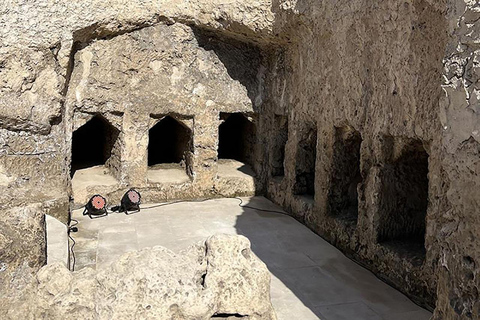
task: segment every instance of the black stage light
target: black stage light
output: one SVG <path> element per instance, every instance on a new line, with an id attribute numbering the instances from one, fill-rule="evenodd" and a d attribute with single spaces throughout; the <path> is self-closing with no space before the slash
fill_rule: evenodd
<path id="1" fill-rule="evenodd" d="M 106 206 L 107 208 L 107 203 L 106 199 L 102 196 L 97 194 L 97 195 L 92 196 L 85 206 L 84 210 L 83 215 L 88 215 L 92 220 L 94 215 L 96 218 L 108 215 L 107 211 Z"/>
<path id="2" fill-rule="evenodd" d="M 125 214 L 133 213 L 141 211 L 140 210 L 141 196 L 139 192 L 132 188 L 131 187 L 124 195 L 121 200 L 121 203 L 119 211 L 121 212 L 125 212 Z"/>

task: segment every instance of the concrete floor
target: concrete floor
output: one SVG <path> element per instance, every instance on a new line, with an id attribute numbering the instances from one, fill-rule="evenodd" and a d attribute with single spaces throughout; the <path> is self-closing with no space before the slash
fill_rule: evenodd
<path id="1" fill-rule="evenodd" d="M 68 249 L 69 251 L 68 242 L 68 234 L 66 225 L 55 218 L 48 215 L 45 215 L 47 242 L 47 265 L 57 261 L 61 261 L 67 265 L 68 263 Z"/>
<path id="2" fill-rule="evenodd" d="M 278 213 L 268 213 L 252 209 L 239 207 L 240 200 L 234 199 L 216 199 L 203 202 L 187 202 L 155 207 L 128 216 L 116 213 L 103 218 L 91 220 L 87 217 L 81 216 L 82 210 L 75 211 L 72 216 L 79 220 L 79 232 L 73 235 L 77 243 L 75 247 L 76 263 L 76 270 L 86 267 L 103 268 L 125 252 L 158 245 L 177 251 L 216 233 L 241 234 L 249 238 L 252 244 L 252 248 L 258 257 L 266 263 L 272 274 L 271 296 L 274 307 L 280 320 L 307 319 L 338 320 L 427 320 L 432 314 L 413 303 L 401 293 L 379 280 L 371 273 L 345 257 L 342 253 L 289 216 Z M 275 210 L 282 210 L 264 197 L 243 198 L 244 204 L 257 208 Z M 144 208 L 154 206 L 145 203 Z"/>

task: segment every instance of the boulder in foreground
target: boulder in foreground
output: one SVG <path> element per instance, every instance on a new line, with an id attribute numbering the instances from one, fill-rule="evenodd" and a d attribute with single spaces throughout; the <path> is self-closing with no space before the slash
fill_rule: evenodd
<path id="1" fill-rule="evenodd" d="M 189 319 L 202 319 L 238 317 L 255 320 L 274 320 L 276 317 L 270 301 L 270 274 L 264 263 L 251 251 L 249 240 L 243 236 L 223 235 L 214 235 L 202 243 L 196 244 L 177 254 L 163 247 L 155 247 L 127 253 L 107 268 L 99 271 L 86 268 L 76 272 L 70 272 L 61 262 L 43 267 L 19 299 L 11 304 L 6 319 L 13 319 Z"/>

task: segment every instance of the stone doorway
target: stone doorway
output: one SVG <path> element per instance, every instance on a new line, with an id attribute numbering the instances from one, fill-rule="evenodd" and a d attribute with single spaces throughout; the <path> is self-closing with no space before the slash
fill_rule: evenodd
<path id="1" fill-rule="evenodd" d="M 120 131 L 110 124 L 106 119 L 99 115 L 96 115 L 85 124 L 75 131 L 73 132 L 72 143 L 71 176 L 73 176 L 77 170 L 88 168 L 100 165 L 105 165 L 109 162 L 115 161 L 113 158 L 117 156 L 114 150 L 116 143 L 117 143 Z"/>
<path id="2" fill-rule="evenodd" d="M 165 116 L 149 130 L 148 157 L 148 181 L 155 183 L 181 183 L 189 181 L 189 177 L 192 173 L 192 156 L 193 152 L 192 131 L 189 127 L 180 121 L 170 116 Z"/>

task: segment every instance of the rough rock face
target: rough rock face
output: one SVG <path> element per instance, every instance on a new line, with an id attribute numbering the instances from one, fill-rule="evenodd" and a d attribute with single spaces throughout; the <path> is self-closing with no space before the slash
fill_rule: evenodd
<path id="1" fill-rule="evenodd" d="M 0 224 L 0 290 L 4 298 L 14 295 L 20 290 L 22 290 L 30 280 L 33 273 L 34 273 L 46 263 L 46 256 L 45 217 L 42 205 L 37 203 L 21 207 L 15 207 L 3 210 L 3 220 Z"/>
<path id="2" fill-rule="evenodd" d="M 275 32 L 288 34 L 293 43 L 280 48 L 272 58 L 266 82 L 267 91 L 265 102 L 268 107 L 262 118 L 269 134 L 264 134 L 263 142 L 269 163 L 264 170 L 268 176 L 267 194 L 316 232 L 424 306 L 435 309 L 435 319 L 474 319 L 479 317 L 479 290 L 478 209 L 480 196 L 478 167 L 479 139 L 477 52 L 478 32 L 478 3 L 471 1 L 324 1 L 320 3 L 307 1 L 282 1 L 275 11 Z M 305 157 L 305 151 L 313 148 L 306 141 L 316 132 L 316 158 L 314 163 Z M 303 182 L 314 179 L 314 183 L 299 192 L 298 186 Z M 288 119 L 287 125 L 282 126 L 282 117 Z"/>
<path id="3" fill-rule="evenodd" d="M 479 88 L 480 71 L 478 62 L 480 55 L 478 48 L 480 13 L 478 3 L 471 1 L 453 1 L 448 4 L 450 9 L 447 15 L 449 40 L 447 44 L 443 66 L 442 97 L 440 103 L 440 118 L 442 129 L 442 168 L 441 209 L 435 217 L 436 223 L 435 231 L 438 232 L 439 244 L 441 248 L 437 300 L 434 319 L 480 319 L 480 249 L 479 245 L 480 233 L 478 213 L 480 206 L 480 119 Z"/>
<path id="4" fill-rule="evenodd" d="M 61 263 L 46 266 L 39 271 L 36 278 L 23 295 L 10 307 L 5 319 L 71 319 L 208 319 L 215 317 L 241 316 L 246 319 L 265 320 L 274 320 L 276 317 L 270 302 L 270 274 L 264 263 L 259 260 L 250 249 L 250 242 L 243 236 L 216 235 L 209 238 L 204 242 L 194 245 L 177 255 L 162 247 L 149 248 L 136 252 L 127 253 L 109 267 L 97 273 L 91 269 L 87 268 L 72 273 Z"/>
<path id="5" fill-rule="evenodd" d="M 197 197 L 211 192 L 212 182 L 216 178 L 219 112 L 237 112 L 252 113 L 260 108 L 262 103 L 262 58 L 260 50 L 253 46 L 233 40 L 227 42 L 215 37 L 210 33 L 180 24 L 169 25 L 161 23 L 152 27 L 148 27 L 109 39 L 99 40 L 75 52 L 72 72 L 66 97 L 67 131 L 67 145 L 72 134 L 95 115 L 100 115 L 118 131 L 110 157 L 106 164 L 110 171 L 119 181 L 121 185 L 129 184 L 143 189 L 150 201 L 174 197 Z M 158 145 L 149 145 L 149 131 L 163 119 L 167 114 L 193 134 L 193 147 L 187 148 L 184 166 L 192 181 L 176 189 L 166 186 L 163 192 L 147 179 L 148 153 L 159 147 L 158 153 L 167 152 Z M 83 203 L 88 199 L 75 197 L 75 203 Z M 161 141 L 169 138 L 162 136 Z"/>
<path id="6" fill-rule="evenodd" d="M 442 162 L 439 109 L 443 52 L 446 44 L 446 30 L 445 5 L 419 0 L 409 2 L 387 1 L 325 1 L 320 6 L 311 1 L 298 1 L 288 6 L 292 19 L 300 25 L 292 31 L 290 25 L 278 23 L 296 42 L 274 56 L 267 86 L 270 90 L 265 101 L 271 108 L 265 118 L 271 131 L 267 144 L 271 158 L 278 150 L 277 137 L 282 129 L 274 124 L 279 115 L 288 117 L 288 139 L 284 144 L 284 175 L 270 177 L 268 185 L 268 194 L 318 233 L 395 285 L 432 309 L 435 303 L 436 268 L 441 250 L 435 230 L 437 212 L 441 210 Z M 316 152 L 316 159 L 307 161 L 304 153 L 313 148 Z M 308 188 L 297 188 L 309 180 L 313 181 Z"/>
<path id="7" fill-rule="evenodd" d="M 282 0 L 278 1 L 123 1 L 27 1 L 13 0 L 0 3 L 0 209 L 15 208 L 0 217 L 0 247 L 0 262 L 14 267 L 0 269 L 0 276 L 18 280 L 39 268 L 43 259 L 41 213 L 47 213 L 66 222 L 71 191 L 72 138 L 75 133 L 93 117 L 107 125 L 109 150 L 105 165 L 117 182 L 102 189 L 87 189 L 85 195 L 106 190 L 112 202 L 118 200 L 128 186 L 140 187 L 145 201 L 241 194 L 262 191 L 319 234 L 426 307 L 435 308 L 435 319 L 467 319 L 479 317 L 480 264 L 478 207 L 480 199 L 478 69 L 478 3 L 469 0 L 351 1 Z M 188 178 L 180 184 L 148 183 L 147 132 L 167 115 L 192 136 L 181 163 Z M 255 125 L 255 137 L 248 154 L 256 181 L 224 178 L 218 168 L 219 126 L 237 111 Z M 40 214 L 17 216 L 32 204 Z"/>
<path id="8" fill-rule="evenodd" d="M 236 3 L 208 1 L 185 2 L 179 1 L 133 1 L 113 0 L 100 2 L 96 1 L 55 1 L 47 4 L 42 1 L 4 1 L 0 3 L 0 209 L 15 208 L 0 217 L 1 244 L 0 257 L 0 272 L 0 278 L 27 278 L 27 273 L 37 271 L 45 260 L 45 250 L 38 250 L 44 242 L 35 240 L 45 236 L 45 227 L 31 228 L 46 213 L 66 223 L 69 218 L 69 204 L 72 194 L 70 170 L 73 132 L 95 115 L 104 120 L 117 135 L 112 152 L 113 158 L 105 164 L 119 182 L 112 187 L 86 190 L 87 194 L 107 191 L 110 202 L 118 201 L 128 186 L 140 187 L 145 201 L 157 199 L 192 198 L 216 194 L 217 156 L 219 111 L 252 113 L 262 102 L 262 81 L 261 54 L 255 46 L 272 40 L 272 15 L 269 2 L 244 1 Z M 146 147 L 148 130 L 170 112 L 180 126 L 196 133 L 191 139 L 192 149 L 186 156 L 188 181 L 179 185 L 147 184 L 145 173 L 147 165 Z M 25 215 L 15 220 L 18 212 L 33 204 L 40 207 L 34 220 Z M 15 269 L 29 263 L 29 268 Z M 86 196 L 75 202 L 84 203 Z M 248 43 L 238 41 L 248 39 Z"/>

